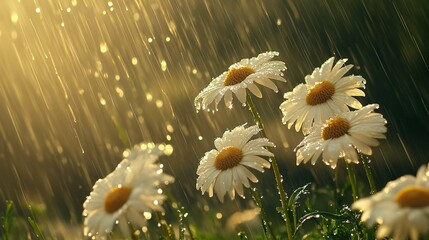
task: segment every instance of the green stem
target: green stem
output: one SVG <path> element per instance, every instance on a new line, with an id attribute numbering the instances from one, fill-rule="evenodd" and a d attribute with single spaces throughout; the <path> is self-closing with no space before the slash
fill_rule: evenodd
<path id="1" fill-rule="evenodd" d="M 334 194 L 335 200 L 335 205 L 334 207 L 336 212 L 339 212 L 339 206 L 343 205 L 342 204 L 342 202 L 341 195 L 342 197 L 342 192 L 339 181 L 339 172 L 338 168 L 334 168 L 336 169 L 333 169 L 333 179 L 335 186 Z"/>
<path id="2" fill-rule="evenodd" d="M 339 179 L 338 168 L 334 168 L 336 169 L 333 169 L 333 178 L 335 186 L 335 191 L 336 195 L 339 195 L 341 191 L 340 189 L 342 188 L 340 188 Z"/>
<path id="3" fill-rule="evenodd" d="M 362 154 L 360 154 L 361 158 L 365 171 L 370 187 L 370 193 L 371 195 L 376 193 L 377 191 L 376 185 L 374 179 L 371 168 L 370 164 L 369 159 L 368 157 Z"/>
<path id="4" fill-rule="evenodd" d="M 353 201 L 356 201 L 359 197 L 357 183 L 355 172 L 354 172 L 352 163 L 346 162 L 346 167 L 348 172 L 349 178 L 351 184 L 353 197 Z"/>
<path id="5" fill-rule="evenodd" d="M 38 239 L 44 240 L 46 239 L 43 234 L 37 222 L 36 221 L 35 214 L 31 205 L 29 205 L 28 208 L 30 212 L 31 216 L 28 216 L 27 219 L 33 231 L 37 238 Z"/>
<path id="6" fill-rule="evenodd" d="M 172 208 L 176 208 L 174 206 L 174 204 L 176 204 L 179 220 L 179 226 L 180 228 L 182 224 L 184 224 L 186 229 L 187 229 L 189 235 L 188 238 L 190 240 L 194 240 L 194 237 L 190 227 L 190 225 L 187 219 L 187 214 L 184 207 L 182 206 L 180 202 L 177 201 L 169 191 L 165 189 L 164 192 L 165 196 L 166 195 L 169 202 Z M 179 240 L 184 239 L 184 233 L 181 228 L 179 231 Z"/>
<path id="7" fill-rule="evenodd" d="M 157 211 L 156 214 L 158 222 L 158 224 L 160 224 L 162 235 L 162 239 L 173 240 L 175 240 L 175 237 L 173 231 L 169 225 L 166 221 L 162 213 Z"/>
<path id="8" fill-rule="evenodd" d="M 286 228 L 288 237 L 289 240 L 291 240 L 293 235 L 287 202 L 287 196 L 284 189 L 282 182 L 282 176 L 281 176 L 277 162 L 274 156 L 269 158 L 270 161 L 273 167 L 273 170 L 279 194 L 283 213 L 283 217 L 286 224 Z M 262 137 L 267 138 L 261 119 L 259 114 L 257 111 L 250 95 L 247 95 L 247 103 L 256 123 L 260 129 L 260 133 Z"/>
<path id="9" fill-rule="evenodd" d="M 9 235 L 13 220 L 13 215 L 12 217 L 13 211 L 13 202 L 8 200 L 6 201 L 5 202 L 5 208 L 4 215 L 0 217 L 1 222 L 2 226 L 2 232 L 0 232 L 0 239 L 9 240 Z"/>
<path id="10" fill-rule="evenodd" d="M 275 236 L 272 230 L 266 214 L 262 203 L 260 194 L 257 190 L 256 188 L 252 188 L 251 186 L 250 190 L 253 198 L 256 204 L 260 209 L 260 212 L 262 220 L 264 231 L 267 238 L 268 239 L 275 239 Z"/>

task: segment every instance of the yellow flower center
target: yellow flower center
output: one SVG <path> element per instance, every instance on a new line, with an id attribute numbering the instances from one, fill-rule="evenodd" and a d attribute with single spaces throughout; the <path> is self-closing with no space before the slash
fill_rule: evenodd
<path id="1" fill-rule="evenodd" d="M 324 103 L 328 100 L 333 96 L 335 92 L 335 88 L 333 84 L 329 81 L 327 80 L 323 80 L 325 81 L 319 82 L 312 87 L 308 92 L 306 96 L 306 100 L 307 104 L 312 106 L 317 105 Z"/>
<path id="2" fill-rule="evenodd" d="M 349 128 L 350 130 L 350 125 L 347 119 L 339 117 L 334 117 L 330 119 L 329 119 L 326 124 L 322 129 L 321 135 L 324 140 L 332 139 L 340 137 L 348 133 Z"/>
<path id="3" fill-rule="evenodd" d="M 395 201 L 402 207 L 420 208 L 429 206 L 429 189 L 424 187 L 416 186 L 408 186 L 410 187 L 406 187 L 397 193 L 395 197 Z"/>
<path id="4" fill-rule="evenodd" d="M 229 86 L 234 85 L 240 83 L 246 79 L 247 77 L 255 72 L 252 68 L 246 67 L 240 67 L 242 68 L 233 69 L 229 70 L 224 81 L 224 86 Z"/>
<path id="5" fill-rule="evenodd" d="M 237 147 L 233 146 L 229 146 L 224 148 L 217 154 L 214 164 L 216 168 L 216 169 L 221 170 L 223 171 L 236 166 L 241 162 L 243 155 L 243 153 L 241 149 Z"/>
<path id="6" fill-rule="evenodd" d="M 119 186 L 114 188 L 109 192 L 104 201 L 104 208 L 107 213 L 113 213 L 122 207 L 127 201 L 132 191 L 132 189 L 124 186 Z"/>

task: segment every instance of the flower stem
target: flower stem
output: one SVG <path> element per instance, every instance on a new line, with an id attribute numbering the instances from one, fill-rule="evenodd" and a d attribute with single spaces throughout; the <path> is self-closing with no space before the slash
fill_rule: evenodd
<path id="1" fill-rule="evenodd" d="M 348 172 L 349 178 L 351 185 L 352 189 L 353 201 L 356 201 L 359 197 L 357 183 L 356 176 L 353 167 L 352 163 L 346 162 L 346 167 Z"/>
<path id="2" fill-rule="evenodd" d="M 173 232 L 172 228 L 166 221 L 164 217 L 161 212 L 157 211 L 156 214 L 158 221 L 159 226 L 161 229 L 162 235 L 162 239 L 171 240 L 175 240 L 174 232 Z"/>
<path id="3" fill-rule="evenodd" d="M 258 207 L 260 208 L 260 212 L 262 220 L 262 223 L 266 237 L 268 238 L 266 239 L 275 239 L 275 236 L 272 230 L 264 209 L 263 204 L 261 200 L 262 197 L 261 196 L 257 189 L 251 187 L 250 189 L 253 199 Z"/>
<path id="4" fill-rule="evenodd" d="M 274 173 L 278 191 L 280 196 L 280 200 L 283 213 L 283 217 L 286 224 L 286 228 L 288 237 L 289 240 L 291 240 L 293 235 L 287 202 L 287 196 L 282 183 L 282 177 L 280 173 L 278 165 L 276 160 L 275 157 L 270 157 L 269 159 L 273 167 L 273 171 Z M 256 109 L 252 99 L 249 94 L 248 96 L 247 94 L 247 104 L 253 116 L 255 121 L 260 129 L 260 133 L 262 137 L 267 138 L 261 119 L 259 114 Z"/>
<path id="5" fill-rule="evenodd" d="M 167 197 L 168 201 L 173 209 L 176 209 L 178 214 L 179 222 L 179 240 L 185 239 L 184 234 L 185 229 L 187 230 L 189 235 L 188 238 L 190 240 L 194 240 L 193 234 L 190 227 L 189 223 L 186 218 L 187 218 L 187 214 L 185 209 L 180 202 L 176 200 L 173 196 L 168 190 L 164 190 L 164 192 Z M 186 228 L 183 228 L 183 224 L 184 226 Z"/>
<path id="6" fill-rule="evenodd" d="M 363 154 L 360 154 L 365 171 L 370 187 L 370 193 L 371 195 L 377 192 L 376 184 L 375 183 L 372 172 L 370 164 L 369 158 Z"/>

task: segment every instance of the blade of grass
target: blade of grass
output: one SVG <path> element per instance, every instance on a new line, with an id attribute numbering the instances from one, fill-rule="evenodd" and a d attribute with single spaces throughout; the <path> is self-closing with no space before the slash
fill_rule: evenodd
<path id="1" fill-rule="evenodd" d="M 262 197 L 259 191 L 255 188 L 250 188 L 250 189 L 252 196 L 253 199 L 256 204 L 260 209 L 261 219 L 262 225 L 264 232 L 265 235 L 267 239 L 275 239 L 275 236 L 270 225 L 270 223 L 268 220 L 262 201 L 261 202 Z"/>
<path id="2" fill-rule="evenodd" d="M 31 227 L 31 228 L 38 239 L 44 240 L 46 239 L 43 234 L 38 225 L 35 219 L 35 214 L 33 209 L 31 205 L 29 205 L 28 208 L 30 212 L 31 216 L 27 216 L 29 217 L 27 219 Z"/>
<path id="3" fill-rule="evenodd" d="M 13 202 L 11 201 L 6 201 L 5 204 L 5 210 L 4 214 L 1 218 L 2 226 L 2 234 L 0 235 L 0 239 L 9 240 L 9 235 L 13 220 L 12 212 L 13 208 Z"/>
<path id="4" fill-rule="evenodd" d="M 38 239 L 45 240 L 45 238 L 40 229 L 38 225 L 34 219 L 29 216 L 27 219 L 34 233 Z"/>

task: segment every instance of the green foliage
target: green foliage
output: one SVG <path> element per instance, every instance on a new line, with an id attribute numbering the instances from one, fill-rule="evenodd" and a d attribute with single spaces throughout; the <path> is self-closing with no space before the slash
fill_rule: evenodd
<path id="1" fill-rule="evenodd" d="M 1 217 L 1 220 L 2 230 L 0 233 L 0 239 L 2 239 L 6 240 L 10 239 L 10 232 L 13 221 L 12 211 L 13 209 L 13 202 L 11 201 L 6 201 L 5 204 L 5 208 L 4 212 Z"/>
<path id="2" fill-rule="evenodd" d="M 240 238 L 240 240 L 247 240 L 248 238 L 246 234 L 244 233 L 246 232 L 240 232 L 237 234 Z"/>
<path id="3" fill-rule="evenodd" d="M 30 229 L 32 234 L 38 239 L 45 240 L 46 238 L 42 233 L 41 229 L 35 219 L 35 215 L 40 211 L 38 209 L 34 210 L 30 205 L 28 208 L 31 216 L 26 217 L 27 223 L 24 218 L 18 216 L 14 216 L 14 210 L 13 205 L 14 205 L 12 201 L 5 201 L 5 209 L 2 213 L 0 218 L 2 227 L 0 233 L 0 239 L 2 240 L 23 239 L 27 238 L 29 233 L 27 229 Z"/>
<path id="4" fill-rule="evenodd" d="M 115 126 L 116 130 L 118 134 L 119 139 L 120 139 L 124 146 L 129 147 L 131 147 L 131 144 L 129 140 L 128 135 L 126 131 L 122 126 L 119 121 L 116 117 L 112 115 L 111 118 Z"/>
<path id="5" fill-rule="evenodd" d="M 266 239 L 275 239 L 274 234 L 271 227 L 271 223 L 269 222 L 267 218 L 262 200 L 261 201 L 262 197 L 259 191 L 255 188 L 251 188 L 252 197 L 257 206 L 260 208 L 261 222 L 262 227 L 264 231 L 264 236 L 265 234 Z"/>
<path id="6" fill-rule="evenodd" d="M 38 239 L 46 240 L 45 239 L 45 238 L 40 229 L 37 223 L 33 218 L 29 217 L 27 219 L 31 227 L 31 228 L 35 234 Z"/>
<path id="7" fill-rule="evenodd" d="M 31 227 L 31 228 L 38 239 L 45 240 L 45 238 L 42 232 L 35 219 L 35 213 L 32 207 L 30 206 L 28 206 L 28 208 L 31 214 L 31 216 L 28 216 L 27 219 Z"/>
<path id="8" fill-rule="evenodd" d="M 297 208 L 299 205 L 299 201 L 303 195 L 308 194 L 309 192 L 308 188 L 311 186 L 311 183 L 307 183 L 307 184 L 296 189 L 291 195 L 288 202 L 288 210 L 289 208 L 292 213 L 293 219 L 293 229 L 296 229 L 297 223 L 297 217 L 298 219 L 297 212 Z"/>
<path id="9" fill-rule="evenodd" d="M 341 209 L 339 214 L 321 211 L 314 211 L 306 214 L 300 218 L 295 234 L 303 225 L 313 219 L 317 223 L 317 227 L 311 231 L 306 235 L 304 239 L 313 239 L 313 237 L 317 236 L 324 239 L 347 240 L 361 239 L 365 234 L 363 230 L 360 225 L 359 218 L 359 214 L 353 211 L 349 207 L 345 206 Z"/>

